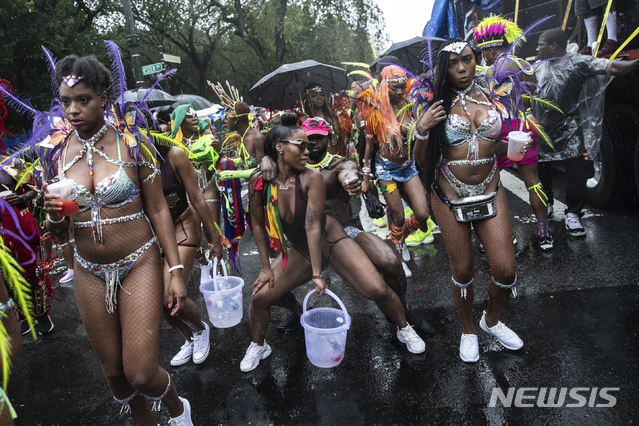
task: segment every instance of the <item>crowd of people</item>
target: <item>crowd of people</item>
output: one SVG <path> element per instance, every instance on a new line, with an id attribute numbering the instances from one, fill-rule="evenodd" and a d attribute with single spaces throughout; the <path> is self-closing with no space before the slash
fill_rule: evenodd
<path id="1" fill-rule="evenodd" d="M 506 193 L 500 183 L 500 169 L 516 164 L 529 192 L 541 251 L 554 249 L 547 221 L 553 210 L 552 163 L 563 160 L 568 178 L 566 228 L 571 237 L 586 236 L 578 217 L 585 204 L 586 181 L 592 174 L 592 160 L 576 104 L 587 79 L 632 73 L 639 68 L 639 62 L 615 62 L 577 54 L 559 28 L 542 33 L 537 50 L 541 59 L 532 65 L 515 55 L 525 38 L 520 27 L 500 17 L 490 17 L 477 24 L 474 47 L 460 38 L 443 42 L 420 76 L 395 65 L 384 66 L 377 76 L 353 84 L 351 92 L 331 93 L 319 84 L 307 84 L 297 108 L 268 115 L 268 124 L 261 130 L 251 108 L 232 86 L 211 85 L 225 107 L 223 135 L 198 116 L 192 105 L 181 105 L 171 112 L 151 112 L 144 102 L 124 102 L 126 83 L 118 47 L 106 41 L 116 76 L 93 56 L 68 56 L 50 64 L 55 97 L 50 111 L 37 111 L 5 81 L 0 79 L 0 99 L 34 121 L 25 144 L 2 152 L 0 255 L 0 308 L 12 351 L 2 362 L 11 362 L 19 351 L 20 334 L 44 335 L 54 329 L 50 313 L 57 253 L 51 250 L 52 240 L 61 248 L 68 270 L 59 282 L 72 280 L 79 313 L 114 399 L 139 424 L 156 424 L 153 412 L 165 403 L 173 425 L 192 425 L 189 400 L 178 396 L 177 384 L 158 362 L 162 317 L 186 340 L 171 361 L 171 366 L 205 362 L 210 352 L 209 328 L 185 290 L 193 267 L 198 261 L 203 274 L 210 273 L 214 260 L 227 257 L 234 273 L 240 273 L 237 245 L 246 228 L 251 229 L 261 265 L 251 293 L 249 316 L 252 340 L 239 367 L 244 372 L 253 370 L 274 351 L 264 338 L 274 304 L 292 312 L 277 329 L 284 332 L 298 327 L 303 308 L 290 290 L 311 281 L 320 295 L 328 288 L 322 273 L 329 266 L 365 298 L 375 302 L 409 352 L 418 354 L 427 350 L 423 338 L 436 331 L 406 303 L 408 246 L 432 242 L 432 230 L 438 226 L 449 257 L 452 293 L 462 327 L 458 356 L 465 362 L 478 362 L 480 353 L 472 311 L 474 272 L 472 229 L 479 239 L 490 268 L 489 301 L 478 325 L 508 350 L 519 350 L 523 339 L 499 320 L 510 296 L 516 297 L 517 269 Z M 380 192 L 386 204 L 390 242 L 364 230 L 358 214 L 375 203 L 359 203 L 360 193 L 379 201 Z M 527 135 L 518 159 L 506 158 L 509 133 L 518 129 Z M 2 389 L 0 418 L 9 422 L 15 413 Z M 48 187 L 67 182 L 76 198 L 61 198 Z M 248 188 L 248 206 L 242 205 L 241 186 Z M 0 122 L 6 111 L 0 102 Z M 482 56 L 487 67 L 477 67 Z"/>

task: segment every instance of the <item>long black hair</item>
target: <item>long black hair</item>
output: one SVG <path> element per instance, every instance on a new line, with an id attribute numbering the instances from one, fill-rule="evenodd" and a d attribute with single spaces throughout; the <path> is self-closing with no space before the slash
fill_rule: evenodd
<path id="1" fill-rule="evenodd" d="M 281 123 L 271 128 L 271 129 L 266 135 L 264 142 L 264 152 L 277 163 L 278 159 L 278 153 L 275 147 L 276 144 L 282 140 L 287 140 L 295 130 L 301 130 L 301 127 L 297 125 L 298 116 L 295 113 L 287 112 L 281 115 Z"/>
<path id="2" fill-rule="evenodd" d="M 435 67 L 436 79 L 433 97 L 433 101 L 443 100 L 442 106 L 448 116 L 450 110 L 454 92 L 452 87 L 447 77 L 450 52 L 442 50 L 447 46 L 456 42 L 463 42 L 462 38 L 452 38 L 443 43 L 440 49 L 436 60 Z M 427 188 L 430 188 L 435 181 L 436 177 L 436 171 L 440 158 L 446 147 L 445 122 L 445 118 L 429 131 L 430 142 L 428 146 L 426 162 L 424 169 Z"/>

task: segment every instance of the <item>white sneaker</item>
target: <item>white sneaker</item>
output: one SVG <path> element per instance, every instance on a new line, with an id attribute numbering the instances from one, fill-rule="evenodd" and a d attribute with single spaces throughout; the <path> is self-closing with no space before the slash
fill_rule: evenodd
<path id="1" fill-rule="evenodd" d="M 73 280 L 74 276 L 74 270 L 72 269 L 68 269 L 64 275 L 60 278 L 59 283 L 67 283 Z"/>
<path id="2" fill-rule="evenodd" d="M 411 271 L 405 262 L 402 262 L 402 265 L 406 278 L 408 278 L 412 277 L 412 273 Z"/>
<path id="3" fill-rule="evenodd" d="M 191 417 L 191 409 L 189 401 L 185 398 L 179 397 L 183 404 L 184 410 L 183 414 L 178 417 L 170 419 L 168 424 L 171 426 L 194 426 Z"/>
<path id="4" fill-rule="evenodd" d="M 517 350 L 523 347 L 523 342 L 516 333 L 499 321 L 496 325 L 492 327 L 488 327 L 485 321 L 485 310 L 480 321 L 480 327 L 485 331 L 495 336 L 504 347 L 511 350 Z"/>
<path id="5" fill-rule="evenodd" d="M 204 362 L 207 358 L 209 354 L 210 350 L 210 328 L 206 323 L 202 322 L 205 328 L 205 329 L 199 332 L 193 333 L 193 350 L 192 359 L 195 364 L 200 364 Z"/>
<path id="6" fill-rule="evenodd" d="M 408 351 L 415 354 L 423 353 L 425 350 L 425 344 L 419 335 L 415 332 L 410 324 L 406 324 L 408 325 L 402 329 L 398 328 L 397 335 L 400 342 L 406 344 Z"/>
<path id="7" fill-rule="evenodd" d="M 464 362 L 477 362 L 479 359 L 479 352 L 478 339 L 476 334 L 462 334 L 459 351 L 460 357 Z"/>
<path id="8" fill-rule="evenodd" d="M 260 360 L 267 358 L 272 352 L 271 347 L 264 340 L 264 346 L 259 346 L 253 341 L 247 350 L 245 356 L 241 362 L 240 367 L 241 372 L 248 372 L 254 370 L 259 364 Z"/>
<path id="9" fill-rule="evenodd" d="M 183 365 L 187 363 L 192 359 L 194 344 L 193 342 L 185 342 L 182 346 L 179 352 L 175 355 L 171 361 L 171 366 L 179 366 Z"/>
<path id="10" fill-rule="evenodd" d="M 580 222 L 579 216 L 574 213 L 567 213 L 565 220 L 565 227 L 569 234 L 574 237 L 581 237 L 586 235 L 585 229 L 583 227 Z"/>
<path id="11" fill-rule="evenodd" d="M 406 262 L 410 260 L 410 253 L 407 247 L 406 243 L 402 243 L 402 258 L 404 262 Z"/>

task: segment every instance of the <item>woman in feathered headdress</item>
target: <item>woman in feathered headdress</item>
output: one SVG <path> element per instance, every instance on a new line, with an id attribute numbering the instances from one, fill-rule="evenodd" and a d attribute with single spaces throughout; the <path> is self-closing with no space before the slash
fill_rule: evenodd
<path id="1" fill-rule="evenodd" d="M 404 239 L 414 231 L 426 228 L 424 232 L 429 233 L 427 221 L 429 216 L 426 199 L 415 164 L 415 159 L 409 143 L 410 130 L 414 124 L 412 105 L 407 99 L 415 83 L 414 78 L 408 78 L 406 72 L 400 67 L 392 65 L 382 69 L 379 89 L 372 83 L 357 96 L 366 126 L 366 148 L 363 158 L 362 172 L 364 173 L 362 191 L 367 192 L 370 186 L 369 181 L 376 178 L 390 210 L 392 218 L 390 233 L 390 238 L 406 262 L 410 257 Z M 399 185 L 414 214 L 406 221 Z"/>
<path id="2" fill-rule="evenodd" d="M 201 242 L 201 222 L 204 226 L 209 244 L 210 259 L 224 257 L 217 224 L 208 210 L 206 200 L 199 187 L 196 172 L 185 147 L 175 146 L 164 143 L 154 134 L 159 157 L 163 193 L 171 215 L 181 263 L 185 265 L 184 276 L 187 285 L 196 254 Z M 185 338 L 185 343 L 171 361 L 171 365 L 176 366 L 185 364 L 191 360 L 196 364 L 204 363 L 209 354 L 210 349 L 209 338 L 209 327 L 201 319 L 195 304 L 190 298 L 186 296 L 180 316 L 172 316 L 171 311 L 167 306 L 163 307 L 164 319 Z M 168 290 L 170 283 L 169 265 L 165 261 L 164 287 Z M 203 268 L 203 274 L 206 273 L 207 268 Z M 191 146 L 196 146 L 198 141 Z"/>
<path id="3" fill-rule="evenodd" d="M 434 94 L 426 101 L 415 130 L 415 155 L 421 167 L 427 190 L 435 195 L 429 197 L 449 255 L 452 274 L 452 290 L 463 328 L 459 351 L 461 359 L 466 362 L 476 362 L 479 358 L 479 347 L 472 314 L 474 269 L 471 224 L 484 247 L 492 275 L 488 287 L 489 303 L 480 323 L 481 328 L 497 337 L 502 345 L 511 350 L 520 349 L 524 344 L 517 335 L 499 321 L 499 316 L 516 284 L 516 266 L 509 212 L 505 192 L 499 189 L 499 172 L 495 160 L 495 149 L 501 138 L 502 128 L 501 113 L 489 91 L 477 85 L 475 51 L 464 41 L 458 38 L 446 41 L 440 49 L 435 68 Z M 470 199 L 475 205 L 462 204 Z"/>
<path id="4" fill-rule="evenodd" d="M 514 23 L 499 16 L 491 16 L 479 22 L 477 27 L 473 29 L 477 45 L 489 67 L 488 73 L 497 73 L 511 72 L 517 74 L 519 80 L 536 84 L 535 72 L 530 64 L 514 55 L 515 48 L 526 40 L 522 30 Z M 549 250 L 553 248 L 553 240 L 548 227 L 547 197 L 540 182 L 538 174 L 538 157 L 537 148 L 540 138 L 539 127 L 529 113 L 524 130 L 532 133 L 533 142 L 529 151 L 519 161 L 514 161 L 506 157 L 505 144 L 499 144 L 503 149 L 497 152 L 497 164 L 499 168 L 513 167 L 516 163 L 529 193 L 529 201 L 537 220 L 538 228 L 538 241 L 542 250 Z M 519 129 L 520 119 L 514 117 L 510 120 L 504 120 L 503 127 L 502 140 L 507 141 L 507 136 L 510 130 Z"/>
<path id="5" fill-rule="evenodd" d="M 156 178 L 158 170 L 143 111 L 147 111 L 146 105 L 124 102 L 126 82 L 118 46 L 107 41 L 115 76 L 93 56 L 83 57 L 67 56 L 55 65 L 55 81 L 63 111 L 72 128 L 67 137 L 44 158 L 44 169 L 50 171 L 61 180 L 72 179 L 80 211 L 72 214 L 63 210 L 64 204 L 44 186 L 48 229 L 54 236 L 67 234 L 70 220 L 75 224 L 76 257 L 74 285 L 77 305 L 90 341 L 101 362 L 108 384 L 116 399 L 139 424 L 154 423 L 153 415 L 146 398 L 152 400 L 154 409 L 159 410 L 161 401 L 166 404 L 173 419 L 191 424 L 189 401 L 179 397 L 168 373 L 159 367 L 158 358 L 161 317 L 160 304 L 169 305 L 174 316 L 181 311 L 186 293 L 183 281 L 183 271 L 167 205 L 163 201 L 161 180 Z M 169 264 L 170 287 L 164 292 L 162 264 L 158 241 Z"/>
<path id="6" fill-rule="evenodd" d="M 308 83 L 305 90 L 304 107 L 307 117 L 321 117 L 331 124 L 332 135 L 328 150 L 329 153 L 344 156 L 348 154 L 347 149 L 348 137 L 350 133 L 350 127 L 346 128 L 350 122 L 350 118 L 347 112 L 349 99 L 342 95 L 334 95 L 338 105 L 334 105 L 331 101 L 331 96 L 320 84 L 314 83 Z"/>

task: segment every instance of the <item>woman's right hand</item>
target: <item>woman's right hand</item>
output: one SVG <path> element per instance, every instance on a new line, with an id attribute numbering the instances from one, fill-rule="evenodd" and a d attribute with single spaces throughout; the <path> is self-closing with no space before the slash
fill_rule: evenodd
<path id="1" fill-rule="evenodd" d="M 441 121 L 446 118 L 446 113 L 442 105 L 443 101 L 440 100 L 435 102 L 429 107 L 427 111 L 423 113 L 419 120 L 419 125 L 417 131 L 418 133 L 423 134 L 437 125 Z"/>
<path id="2" fill-rule="evenodd" d="M 57 195 L 50 194 L 47 188 L 49 184 L 44 183 L 42 187 L 43 198 L 44 202 L 43 207 L 49 216 L 53 221 L 57 221 L 61 220 L 63 216 L 60 215 L 60 211 L 62 210 L 62 202 L 58 200 L 61 198 Z"/>
<path id="3" fill-rule="evenodd" d="M 252 295 L 254 296 L 267 284 L 271 290 L 274 288 L 274 275 L 272 270 L 268 267 L 269 268 L 262 268 L 258 277 L 254 283 L 254 289 Z"/>
<path id="4" fill-rule="evenodd" d="M 316 292 L 320 295 L 324 295 L 327 287 L 327 285 L 321 276 L 317 278 L 313 278 L 313 283 L 315 286 Z"/>

